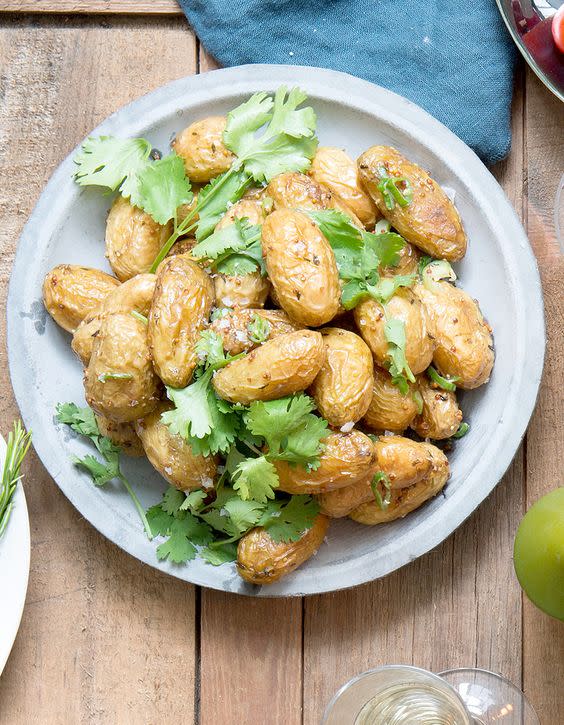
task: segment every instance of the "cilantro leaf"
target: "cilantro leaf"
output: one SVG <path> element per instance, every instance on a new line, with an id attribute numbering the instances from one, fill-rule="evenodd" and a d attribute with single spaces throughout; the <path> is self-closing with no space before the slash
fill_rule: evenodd
<path id="1" fill-rule="evenodd" d="M 170 534 L 168 539 L 157 547 L 157 559 L 162 560 L 168 558 L 171 562 L 180 564 L 195 558 L 196 554 L 196 545 L 208 545 L 213 539 L 213 535 L 209 526 L 205 523 L 200 521 L 190 513 L 186 513 L 182 518 L 174 518 L 169 530 Z"/>
<path id="2" fill-rule="evenodd" d="M 188 510 L 194 513 L 198 511 L 203 505 L 204 500 L 207 498 L 207 494 L 205 490 L 201 489 L 195 490 L 187 494 L 184 500 L 179 509 L 180 511 Z"/>
<path id="3" fill-rule="evenodd" d="M 232 477 L 233 489 L 239 492 L 239 496 L 245 501 L 250 499 L 263 503 L 270 499 L 274 498 L 274 490 L 278 487 L 279 483 L 278 476 L 275 468 L 271 462 L 267 460 L 265 456 L 261 456 L 257 458 L 250 458 L 243 461 L 238 464 Z"/>
<path id="4" fill-rule="evenodd" d="M 273 99 L 265 92 L 257 92 L 246 101 L 227 114 L 227 124 L 223 136 L 224 144 L 239 157 L 243 157 L 252 147 L 254 140 L 254 133 L 272 118 Z"/>
<path id="5" fill-rule="evenodd" d="M 219 273 L 231 276 L 244 276 L 255 273 L 259 267 L 264 274 L 265 269 L 260 242 L 259 242 L 245 250 L 245 255 L 239 254 L 234 254 L 217 263 L 216 268 Z"/>
<path id="6" fill-rule="evenodd" d="M 174 517 L 164 511 L 161 504 L 157 504 L 147 509 L 146 516 L 150 526 L 153 536 L 161 535 L 165 536 L 169 535 L 171 526 L 174 520 Z"/>
<path id="7" fill-rule="evenodd" d="M 197 258 L 209 260 L 212 267 L 223 273 L 231 274 L 233 265 L 233 258 L 249 257 L 247 264 L 252 263 L 251 272 L 256 271 L 257 266 L 264 272 L 264 262 L 262 257 L 261 234 L 261 227 L 257 225 L 251 225 L 246 218 L 234 219 L 234 223 L 214 232 L 203 241 L 195 245 L 190 254 Z"/>
<path id="8" fill-rule="evenodd" d="M 269 339 L 271 330 L 270 323 L 258 313 L 254 313 L 252 318 L 247 327 L 249 339 L 252 342 L 256 344 L 261 344 Z"/>
<path id="9" fill-rule="evenodd" d="M 161 507 L 164 512 L 174 517 L 177 515 L 185 499 L 184 493 L 172 486 L 170 486 L 163 495 L 163 499 L 161 503 Z"/>
<path id="10" fill-rule="evenodd" d="M 194 212 L 194 216 L 198 213 L 199 219 L 197 226 L 196 239 L 200 242 L 212 233 L 215 227 L 222 217 L 227 209 L 229 204 L 237 201 L 241 198 L 251 182 L 251 176 L 243 170 L 232 168 L 215 178 L 207 185 L 201 189 Z"/>
<path id="11" fill-rule="evenodd" d="M 76 432 L 87 437 L 98 436 L 100 435 L 98 427 L 93 410 L 89 407 L 79 408 L 75 403 L 59 403 L 56 407 L 56 420 L 61 423 L 67 424 Z"/>
<path id="12" fill-rule="evenodd" d="M 224 544 L 218 545 L 212 548 L 210 546 L 203 548 L 200 552 L 200 556 L 208 563 L 215 566 L 219 566 L 225 563 L 235 562 L 237 558 L 237 545 L 233 542 L 227 542 Z"/>
<path id="13" fill-rule="evenodd" d="M 218 334 L 211 330 L 203 330 L 195 346 L 195 351 L 200 359 L 210 365 L 215 365 L 226 362 L 222 339 Z"/>
<path id="14" fill-rule="evenodd" d="M 75 181 L 82 186 L 94 185 L 104 187 L 112 192 L 120 189 L 123 196 L 128 197 L 135 192 L 136 184 L 136 175 L 147 165 L 152 146 L 147 140 L 141 138 L 133 139 L 122 139 L 109 136 L 87 138 L 74 160 L 77 167 L 74 176 Z"/>
<path id="15" fill-rule="evenodd" d="M 260 503 L 254 500 L 243 500 L 238 496 L 234 496 L 225 502 L 223 507 L 229 514 L 233 530 L 240 535 L 244 533 L 255 525 L 263 513 L 264 506 Z"/>
<path id="16" fill-rule="evenodd" d="M 388 319 L 385 324 L 384 331 L 388 346 L 387 354 L 390 362 L 388 370 L 392 378 L 392 383 L 398 386 L 403 395 L 406 395 L 408 391 L 407 381 L 415 382 L 415 378 L 409 366 L 406 356 L 406 341 L 405 326 L 404 322 L 398 319 Z"/>
<path id="17" fill-rule="evenodd" d="M 315 518 L 319 512 L 319 503 L 309 495 L 293 495 L 288 502 L 278 501 L 268 504 L 258 524 L 266 529 L 274 541 L 287 543 L 298 541 L 306 530 L 312 527 Z"/>
<path id="18" fill-rule="evenodd" d="M 295 428 L 288 436 L 285 442 L 284 449 L 277 457 L 278 460 L 282 460 L 315 470 L 319 465 L 319 458 L 324 446 L 322 442 L 329 434 L 327 421 L 317 416 L 310 414 L 304 418 L 300 426 Z"/>
<path id="19" fill-rule="evenodd" d="M 288 172 L 303 172 L 307 170 L 316 151 L 318 143 L 316 138 L 291 138 L 285 135 L 281 135 L 274 138 L 261 148 L 256 149 L 251 157 L 245 160 L 245 170 L 250 173 L 257 183 L 266 184 L 277 175 Z"/>
<path id="20" fill-rule="evenodd" d="M 119 466 L 116 461 L 112 461 L 105 464 L 99 461 L 95 456 L 89 454 L 82 458 L 74 457 L 72 459 L 75 465 L 86 470 L 91 476 L 96 486 L 103 486 L 107 483 L 115 478 L 119 475 Z"/>
<path id="21" fill-rule="evenodd" d="M 146 165 L 138 172 L 136 188 L 131 195 L 131 203 L 141 208 L 159 223 L 164 225 L 171 219 L 175 219 L 178 207 L 192 201 L 193 196 L 190 190 L 190 183 L 185 174 L 184 162 L 177 154 L 171 153 L 170 155 Z"/>

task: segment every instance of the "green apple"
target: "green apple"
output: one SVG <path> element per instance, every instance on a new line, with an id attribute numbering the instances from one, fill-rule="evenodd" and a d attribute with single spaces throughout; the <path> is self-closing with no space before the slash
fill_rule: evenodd
<path id="1" fill-rule="evenodd" d="M 520 523 L 515 540 L 514 549 L 514 567 L 520 584 L 531 601 L 542 610 L 557 619 L 564 620 L 564 486 L 544 496 L 531 507 Z"/>

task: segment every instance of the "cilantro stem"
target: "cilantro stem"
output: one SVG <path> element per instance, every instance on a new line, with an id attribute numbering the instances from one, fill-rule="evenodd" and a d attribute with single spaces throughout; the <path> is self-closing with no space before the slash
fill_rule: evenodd
<path id="1" fill-rule="evenodd" d="M 229 538 L 215 541 L 208 544 L 209 548 L 218 548 L 226 544 L 233 543 L 239 540 L 242 536 L 242 534 L 238 534 Z"/>
<path id="2" fill-rule="evenodd" d="M 133 502 L 138 512 L 149 540 L 153 540 L 153 535 L 143 507 L 140 502 L 136 494 L 128 481 L 120 472 L 117 477 L 122 482 Z"/>
<path id="3" fill-rule="evenodd" d="M 246 440 L 240 439 L 248 448 L 254 452 L 259 456 L 263 456 L 263 452 L 261 451 L 255 446 L 251 443 Z"/>
<path id="4" fill-rule="evenodd" d="M 177 226 L 169 238 L 161 248 L 150 269 L 150 273 L 155 273 L 157 268 L 167 255 L 180 236 L 193 230 L 196 226 L 196 222 L 190 225 L 189 223 L 194 217 L 199 210 L 197 206 L 187 216 L 179 226 Z"/>

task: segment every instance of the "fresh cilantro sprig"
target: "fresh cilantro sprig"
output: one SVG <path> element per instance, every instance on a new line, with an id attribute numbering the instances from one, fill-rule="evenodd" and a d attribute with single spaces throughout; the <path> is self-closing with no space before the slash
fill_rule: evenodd
<path id="1" fill-rule="evenodd" d="M 15 421 L 12 431 L 7 435 L 6 450 L 0 483 L 0 539 L 4 533 L 7 527 L 13 507 L 13 499 L 18 483 L 21 479 L 21 465 L 30 447 L 32 434 L 24 430 L 20 421 Z"/>
<path id="2" fill-rule="evenodd" d="M 415 378 L 406 358 L 406 336 L 405 325 L 403 321 L 395 318 L 391 318 L 386 320 L 384 328 L 385 337 L 388 344 L 388 350 L 387 350 L 389 362 L 388 370 L 391 376 L 393 384 L 397 386 L 400 391 L 404 396 L 408 394 L 409 390 L 408 382 L 415 382 Z"/>
<path id="3" fill-rule="evenodd" d="M 356 227 L 345 214 L 337 210 L 324 210 L 322 211 L 307 211 L 308 215 L 313 219 L 333 249 L 340 278 L 344 281 L 341 297 L 342 306 L 348 310 L 352 309 L 363 300 L 370 297 L 383 304 L 389 300 L 400 287 L 411 286 L 415 280 L 415 275 L 397 275 L 393 277 L 381 277 L 378 271 L 379 267 L 395 266 L 399 260 L 399 253 L 405 244 L 405 240 L 398 234 L 391 232 L 374 234 Z"/>
<path id="4" fill-rule="evenodd" d="M 206 562 L 216 566 L 236 560 L 238 541 L 256 525 L 266 528 L 274 541 L 287 543 L 298 540 L 306 529 L 311 527 L 319 509 L 319 504 L 310 496 L 300 495 L 268 502 L 245 501 L 229 486 L 220 481 L 216 488 L 215 499 L 200 490 L 185 494 L 172 487 L 166 491 L 161 502 L 147 510 L 147 516 L 153 535 L 168 538 L 157 547 L 157 557 L 179 564 L 194 559 L 198 553 Z"/>
<path id="5" fill-rule="evenodd" d="M 413 198 L 413 192 L 410 181 L 404 177 L 398 177 L 390 176 L 385 168 L 382 166 L 378 168 L 378 175 L 380 179 L 377 188 L 383 197 L 386 209 L 393 210 L 396 204 L 402 208 L 408 206 L 411 202 Z"/>
<path id="6" fill-rule="evenodd" d="M 56 408 L 56 421 L 67 425 L 76 432 L 91 440 L 102 457 L 102 461 L 91 453 L 81 458 L 73 456 L 72 460 L 76 466 L 84 469 L 90 474 L 95 485 L 101 487 L 113 480 L 119 480 L 124 486 L 132 500 L 139 514 L 148 538 L 152 540 L 152 531 L 147 520 L 144 509 L 130 484 L 121 471 L 119 457 L 121 449 L 108 438 L 101 434 L 92 409 L 88 407 L 80 408 L 73 403 L 59 403 Z"/>
<path id="7" fill-rule="evenodd" d="M 234 223 L 214 232 L 208 237 L 194 246 L 191 251 L 192 256 L 205 262 L 214 270 L 224 274 L 237 274 L 241 275 L 251 273 L 259 269 L 264 276 L 266 270 L 262 253 L 261 238 L 261 225 L 250 225 L 248 218 L 236 219 Z"/>

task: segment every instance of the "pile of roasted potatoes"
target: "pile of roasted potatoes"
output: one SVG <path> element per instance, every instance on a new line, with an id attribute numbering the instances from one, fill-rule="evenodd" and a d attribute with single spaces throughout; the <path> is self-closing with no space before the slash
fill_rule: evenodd
<path id="1" fill-rule="evenodd" d="M 319 146 L 308 173 L 283 173 L 263 188 L 250 191 L 227 211 L 219 226 L 224 227 L 240 217 L 262 226 L 262 246 L 267 275 L 230 276 L 210 273 L 189 254 L 195 240 L 181 237 L 154 275 L 147 272 L 171 231 L 121 196 L 116 197 L 106 221 L 106 256 L 114 275 L 81 266 L 59 265 L 46 274 L 43 291 L 46 308 L 56 323 L 72 335 L 72 348 L 84 366 L 84 393 L 103 433 L 132 456 L 144 455 L 168 482 L 183 491 L 213 488 L 221 458 L 199 456 L 161 421 L 161 412 L 170 408 L 163 385 L 181 388 L 189 384 L 198 361 L 195 345 L 202 330 L 209 327 L 221 337 L 228 354 L 248 353 L 217 372 L 212 382 L 219 397 L 236 404 L 277 399 L 299 391 L 308 391 L 330 427 L 319 469 L 312 471 L 277 461 L 281 492 L 317 496 L 321 513 L 297 543 L 274 543 L 263 529 L 255 528 L 239 542 L 237 568 L 246 581 L 270 583 L 296 568 L 317 550 L 324 538 L 330 518 L 348 517 L 364 525 L 380 524 L 405 516 L 442 490 L 449 476 L 448 456 L 432 442 L 452 438 L 463 420 L 456 393 L 439 387 L 425 374 L 430 365 L 462 389 L 473 389 L 488 381 L 494 361 L 492 334 L 475 301 L 461 289 L 444 280 L 399 289 L 387 304 L 388 312 L 405 324 L 407 361 L 416 378 L 404 396 L 389 375 L 382 305 L 372 299 L 363 300 L 352 312 L 345 312 L 340 303 L 340 281 L 332 247 L 304 210 L 339 209 L 360 227 L 371 231 L 383 216 L 406 241 L 398 267 L 379 270 L 385 276 L 417 272 L 421 254 L 455 263 L 465 255 L 467 239 L 458 212 L 444 191 L 426 172 L 389 146 L 372 146 L 355 162 L 341 149 Z M 178 135 L 173 145 L 192 181 L 202 185 L 228 168 L 233 159 L 221 140 L 226 119 L 215 117 L 198 121 Z M 409 179 L 413 195 L 410 205 L 389 209 L 378 186 L 378 169 L 383 166 L 390 175 Z M 268 321 L 269 338 L 258 346 L 249 335 L 249 322 L 257 315 Z M 210 322 L 213 309 L 226 307 L 228 311 Z M 373 485 L 377 471 L 388 484 Z"/>

